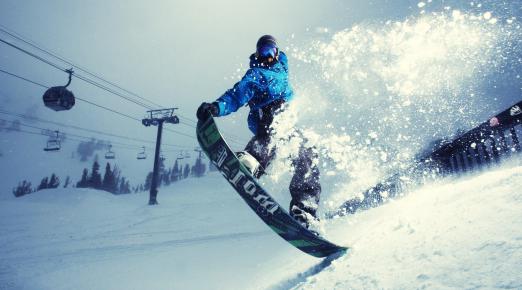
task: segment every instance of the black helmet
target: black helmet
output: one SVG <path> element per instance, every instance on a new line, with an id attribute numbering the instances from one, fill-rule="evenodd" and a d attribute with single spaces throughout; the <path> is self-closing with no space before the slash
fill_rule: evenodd
<path id="1" fill-rule="evenodd" d="M 274 36 L 268 35 L 264 35 L 258 39 L 256 46 L 256 53 L 258 57 L 265 58 L 270 57 L 275 58 L 277 55 L 279 50 L 278 48 L 277 41 Z"/>

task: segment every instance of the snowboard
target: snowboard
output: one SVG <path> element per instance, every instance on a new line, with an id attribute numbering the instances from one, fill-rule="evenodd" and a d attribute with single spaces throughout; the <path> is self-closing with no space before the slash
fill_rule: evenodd
<path id="1" fill-rule="evenodd" d="M 213 117 L 209 115 L 208 119 L 202 121 L 198 121 L 197 128 L 197 138 L 201 148 L 216 167 L 236 191 L 255 213 L 276 233 L 285 240 L 300 250 L 315 257 L 327 257 L 336 254 L 346 252 L 348 248 L 336 245 L 313 233 L 291 217 L 263 188 L 240 161 L 228 145 L 219 131 Z"/>

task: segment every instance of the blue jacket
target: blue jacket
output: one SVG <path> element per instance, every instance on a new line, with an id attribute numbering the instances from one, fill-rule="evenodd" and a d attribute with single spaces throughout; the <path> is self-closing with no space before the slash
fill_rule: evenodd
<path id="1" fill-rule="evenodd" d="M 248 118 L 248 125 L 250 130 L 257 136 L 258 127 L 262 113 L 262 109 L 266 107 L 275 101 L 289 101 L 293 96 L 293 91 L 288 82 L 288 61 L 286 56 L 283 52 L 279 52 L 279 57 L 277 62 L 268 66 L 262 66 L 253 53 L 250 57 L 250 67 L 243 78 L 216 100 L 219 108 L 219 116 L 224 116 L 236 111 L 242 106 L 248 104 L 250 108 L 250 112 Z"/>

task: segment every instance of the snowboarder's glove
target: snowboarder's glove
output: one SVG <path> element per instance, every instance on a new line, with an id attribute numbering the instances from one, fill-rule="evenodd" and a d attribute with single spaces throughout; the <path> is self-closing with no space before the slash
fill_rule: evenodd
<path id="1" fill-rule="evenodd" d="M 219 108 L 217 104 L 215 103 L 209 103 L 203 102 L 199 107 L 197 111 L 197 118 L 200 120 L 205 120 L 208 118 L 209 114 L 213 116 L 218 116 L 219 114 Z"/>

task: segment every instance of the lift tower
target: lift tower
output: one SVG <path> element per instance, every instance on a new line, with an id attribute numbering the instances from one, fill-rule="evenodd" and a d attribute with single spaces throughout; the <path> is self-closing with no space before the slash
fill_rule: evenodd
<path id="1" fill-rule="evenodd" d="M 174 124 L 179 124 L 179 118 L 173 113 L 177 108 L 169 108 L 167 109 L 163 109 L 153 110 L 147 111 L 147 118 L 142 120 L 142 124 L 147 127 L 152 125 L 153 126 L 158 126 L 157 137 L 155 149 L 155 153 L 153 171 L 150 190 L 149 205 L 154 205 L 158 204 L 157 199 L 157 195 L 158 191 L 157 189 L 158 183 L 159 167 L 159 163 L 161 146 L 161 142 L 163 126 L 163 122 Z"/>

